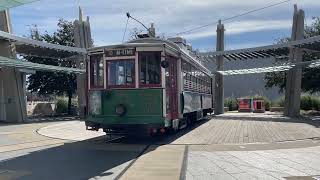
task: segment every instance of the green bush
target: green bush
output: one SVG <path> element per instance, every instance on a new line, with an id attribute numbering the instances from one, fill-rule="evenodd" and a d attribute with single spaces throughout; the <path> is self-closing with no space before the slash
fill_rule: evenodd
<path id="1" fill-rule="evenodd" d="M 58 98 L 56 102 L 56 106 L 55 111 L 56 114 L 61 114 L 68 113 L 68 103 L 67 99 L 63 98 Z"/>
<path id="2" fill-rule="evenodd" d="M 285 102 L 285 98 L 283 97 L 279 98 L 274 104 L 273 102 L 273 106 L 278 107 L 284 107 Z"/>
<path id="3" fill-rule="evenodd" d="M 78 99 L 76 98 L 72 98 L 71 102 L 72 106 L 72 108 L 73 108 L 77 109 L 78 107 Z"/>
<path id="4" fill-rule="evenodd" d="M 301 96 L 301 106 L 300 106 L 302 110 L 317 110 L 319 111 L 320 110 L 319 106 L 320 108 L 320 101 L 319 97 L 315 96 L 308 95 L 305 95 Z"/>
<path id="5" fill-rule="evenodd" d="M 320 111 L 320 98 L 317 96 L 307 95 L 303 95 L 300 100 L 301 100 L 300 108 L 303 110 L 315 110 Z M 284 107 L 285 99 L 286 98 L 282 97 L 276 102 L 276 106 Z"/>
<path id="6" fill-rule="evenodd" d="M 307 95 L 308 96 L 301 96 L 301 101 L 300 108 L 303 110 L 312 110 L 313 106 L 312 99 L 312 97 Z"/>
<path id="7" fill-rule="evenodd" d="M 319 98 L 315 99 L 314 103 L 313 101 L 314 105 L 313 106 L 315 110 L 320 111 L 320 98 L 318 97 Z"/>
<path id="8" fill-rule="evenodd" d="M 234 98 L 226 98 L 224 102 L 224 106 L 229 108 L 229 112 L 230 111 L 238 110 L 238 103 L 236 99 Z"/>

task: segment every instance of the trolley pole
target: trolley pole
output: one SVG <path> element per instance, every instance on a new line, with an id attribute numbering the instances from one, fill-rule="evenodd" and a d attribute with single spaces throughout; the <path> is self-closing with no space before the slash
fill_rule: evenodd
<path id="1" fill-rule="evenodd" d="M 223 75 L 217 72 L 215 74 L 215 82 L 214 86 L 215 91 L 214 92 L 215 96 L 214 101 L 215 102 L 214 111 L 215 115 L 222 114 L 224 113 L 224 90 Z M 217 26 L 217 36 L 216 47 L 216 51 L 224 51 L 224 30 L 225 32 L 224 26 L 221 22 L 221 20 L 219 20 L 219 24 Z M 224 69 L 223 56 L 221 55 L 222 56 L 218 56 L 216 60 L 216 71 L 220 71 Z"/>
<path id="2" fill-rule="evenodd" d="M 284 115 L 287 116 L 292 117 L 296 117 L 300 115 L 300 102 L 301 90 L 302 68 L 299 66 L 297 66 L 288 71 L 286 82 L 285 97 L 285 104 Z M 292 29 L 292 34 L 291 41 L 299 40 L 304 39 L 304 11 L 300 9 L 300 10 L 297 9 L 297 5 L 295 5 L 294 8 L 293 24 Z M 298 48 L 291 48 L 290 50 L 289 61 L 293 63 L 297 63 L 302 62 L 303 54 L 302 50 Z"/>

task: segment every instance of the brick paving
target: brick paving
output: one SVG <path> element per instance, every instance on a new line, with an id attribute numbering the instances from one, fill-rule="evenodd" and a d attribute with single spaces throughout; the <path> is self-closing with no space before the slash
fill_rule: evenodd
<path id="1" fill-rule="evenodd" d="M 314 176 L 320 175 L 320 146 L 315 147 L 292 149 L 271 150 L 255 151 L 217 151 L 213 152 L 203 151 L 193 151 L 189 152 L 187 174 L 187 180 L 204 180 L 208 179 L 221 180 L 232 180 L 237 179 L 241 180 L 260 179 L 276 180 L 281 179 L 292 178 L 299 175 L 301 180 L 310 179 Z"/>
<path id="2" fill-rule="evenodd" d="M 54 122 L 0 126 L 0 179 L 5 177 L 31 179 L 73 179 L 114 179 L 118 177 L 125 179 L 173 179 L 201 180 L 256 179 L 289 179 L 293 180 L 300 179 L 306 180 L 320 174 L 320 134 L 318 122 L 299 119 L 289 119 L 274 113 L 257 114 L 243 113 L 228 113 L 224 115 L 217 116 L 208 121 L 199 122 L 192 128 L 180 131 L 176 134 L 167 136 L 161 140 L 154 139 L 150 141 L 128 141 L 106 144 L 102 132 L 85 131 L 84 121 Z M 87 169 L 82 172 L 78 169 Z"/>
<path id="3" fill-rule="evenodd" d="M 269 143 L 291 141 L 319 138 L 320 136 L 320 128 L 310 121 L 299 119 L 289 119 L 278 114 L 272 113 L 261 114 L 243 113 L 228 113 L 223 115 L 214 117 L 214 118 L 196 128 L 173 141 L 172 144 L 237 144 L 260 143 Z"/>
<path id="4" fill-rule="evenodd" d="M 289 119 L 278 114 L 256 114 L 244 113 L 240 114 L 236 113 L 228 113 L 221 116 L 217 116 L 212 120 L 202 125 L 178 139 L 174 143 L 190 143 L 188 158 L 187 176 L 187 180 L 204 180 L 209 179 L 220 180 L 247 180 L 254 179 L 279 180 L 277 179 L 307 180 L 320 175 L 320 143 L 319 138 L 320 132 L 319 123 L 308 120 L 296 119 Z M 204 137 L 201 132 L 206 135 Z"/>

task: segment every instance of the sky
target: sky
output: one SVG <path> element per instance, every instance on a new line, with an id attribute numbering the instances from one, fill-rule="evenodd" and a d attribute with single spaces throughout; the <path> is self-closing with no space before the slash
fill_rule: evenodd
<path id="1" fill-rule="evenodd" d="M 224 19 L 232 16 L 280 2 L 282 0 L 134 0 L 39 0 L 39 1 L 13 8 L 10 11 L 14 35 L 28 36 L 30 33 L 30 25 L 37 25 L 40 33 L 46 31 L 50 33 L 56 31 L 58 19 L 62 18 L 69 21 L 73 21 L 78 18 L 78 7 L 81 6 L 85 15 L 90 17 L 92 36 L 96 46 L 118 44 L 122 42 L 124 32 L 127 20 L 126 12 L 130 12 L 132 16 L 138 19 L 147 26 L 154 22 L 156 28 L 156 32 L 158 36 L 174 37 L 179 33 L 200 26 L 208 24 L 213 24 L 205 28 L 186 34 L 181 34 L 194 48 L 203 51 L 210 51 L 215 49 L 216 37 L 216 22 L 220 19 Z M 312 22 L 312 17 L 320 16 L 320 0 L 291 0 L 290 2 L 231 20 L 222 22 L 225 26 L 225 49 L 235 49 L 252 47 L 272 44 L 281 38 L 290 36 L 291 32 L 293 9 L 294 4 L 305 11 L 305 21 L 309 26 Z M 141 25 L 129 19 L 128 29 L 124 40 L 130 40 L 130 33 L 135 28 L 143 30 Z"/>

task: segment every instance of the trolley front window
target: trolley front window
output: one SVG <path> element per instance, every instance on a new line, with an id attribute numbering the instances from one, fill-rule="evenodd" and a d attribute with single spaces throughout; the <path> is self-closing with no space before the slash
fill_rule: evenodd
<path id="1" fill-rule="evenodd" d="M 104 86 L 104 68 L 103 59 L 103 55 L 93 55 L 91 56 L 90 57 L 90 87 L 95 88 L 103 88 Z"/>
<path id="2" fill-rule="evenodd" d="M 116 60 L 112 61 L 108 61 L 108 86 L 129 86 L 134 86 L 134 79 L 135 69 L 134 60 Z"/>
<path id="3" fill-rule="evenodd" d="M 143 86 L 160 86 L 161 73 L 160 72 L 161 53 L 159 52 L 144 52 L 139 54 L 140 74 L 139 72 L 140 78 L 140 84 Z"/>

